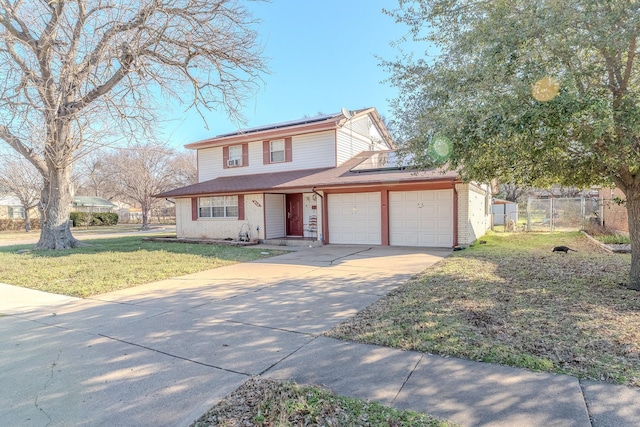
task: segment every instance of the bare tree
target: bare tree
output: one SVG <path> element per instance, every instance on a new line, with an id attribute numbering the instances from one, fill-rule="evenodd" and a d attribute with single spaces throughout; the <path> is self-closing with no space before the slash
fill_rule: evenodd
<path id="1" fill-rule="evenodd" d="M 526 196 L 527 192 L 530 188 L 525 186 L 519 185 L 512 183 L 508 183 L 504 184 L 499 184 L 499 192 L 498 196 L 506 200 L 514 202 L 518 202 L 524 196 Z"/>
<path id="2" fill-rule="evenodd" d="M 25 232 L 31 232 L 30 215 L 30 210 L 38 206 L 41 191 L 43 186 L 42 177 L 38 172 L 26 159 L 19 157 L 4 156 L 3 161 L 0 167 L 0 187 L 8 194 L 15 196 L 19 201 L 24 211 L 25 217 Z"/>
<path id="3" fill-rule="evenodd" d="M 44 184 L 40 199 L 42 229 L 37 248 L 64 249 L 79 244 L 71 233 L 68 219 L 73 192 L 71 172 L 76 159 L 97 147 L 115 144 L 126 139 L 149 138 L 154 124 L 157 99 L 175 99 L 189 106 L 211 108 L 223 106 L 232 117 L 239 117 L 239 105 L 256 89 L 265 68 L 252 17 L 238 0 L 90 0 L 20 1 L 0 0 L 0 138 L 31 162 L 43 177 Z"/>
<path id="4" fill-rule="evenodd" d="M 180 185 L 181 179 L 174 166 L 176 158 L 175 151 L 165 146 L 158 144 L 149 143 L 145 144 L 135 144 L 128 148 L 116 150 L 113 154 L 104 159 L 109 166 L 114 183 L 117 183 L 117 191 L 122 197 L 139 205 L 142 210 L 142 229 L 149 228 L 150 215 L 152 208 L 161 201 L 153 197 L 156 194 L 167 191 Z"/>
<path id="5" fill-rule="evenodd" d="M 588 190 L 581 189 L 576 187 L 558 186 L 553 186 L 551 191 L 558 193 L 558 197 L 565 198 L 575 198 L 586 195 L 588 194 Z"/>
<path id="6" fill-rule="evenodd" d="M 174 171 L 176 180 L 176 188 L 198 183 L 197 154 L 194 150 L 178 152 L 175 155 L 175 161 L 172 167 Z"/>
<path id="7" fill-rule="evenodd" d="M 81 158 L 75 165 L 74 169 L 78 183 L 75 194 L 80 195 L 100 197 L 109 200 L 114 199 L 117 195 L 116 183 L 114 182 L 114 178 L 111 173 L 111 169 L 105 160 L 105 151 L 95 152 L 88 156 Z"/>

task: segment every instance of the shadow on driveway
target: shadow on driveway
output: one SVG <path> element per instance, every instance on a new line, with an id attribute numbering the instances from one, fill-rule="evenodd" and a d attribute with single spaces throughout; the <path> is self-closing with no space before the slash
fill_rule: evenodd
<path id="1" fill-rule="evenodd" d="M 264 260 L 229 266 L 127 289 L 83 300 L 57 296 L 45 297 L 35 291 L 21 291 L 21 298 L 0 302 L 0 330 L 3 338 L 0 344 L 0 383 L 0 418 L 8 425 L 173 425 L 188 424 L 251 376 L 263 373 L 315 340 L 317 335 L 356 313 L 411 277 L 449 254 L 448 250 L 426 250 L 402 248 L 326 246 L 303 250 Z M 1 291 L 11 293 L 13 287 L 3 286 Z"/>

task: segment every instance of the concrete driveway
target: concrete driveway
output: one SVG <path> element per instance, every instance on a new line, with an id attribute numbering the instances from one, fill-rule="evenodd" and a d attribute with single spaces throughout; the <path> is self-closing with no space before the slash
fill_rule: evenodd
<path id="1" fill-rule="evenodd" d="M 0 284 L 0 337 L 0 422 L 4 425 L 36 426 L 87 425 L 188 425 L 219 400 L 254 375 L 262 374 L 310 343 L 320 334 L 364 308 L 406 280 L 448 255 L 451 251 L 388 247 L 330 246 L 309 248 L 261 261 L 234 265 L 162 281 L 86 299 L 68 298 Z"/>

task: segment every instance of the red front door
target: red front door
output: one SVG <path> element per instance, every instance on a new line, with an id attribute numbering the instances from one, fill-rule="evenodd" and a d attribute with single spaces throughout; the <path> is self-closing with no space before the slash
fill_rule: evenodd
<path id="1" fill-rule="evenodd" d="M 302 209 L 302 194 L 287 194 L 286 197 L 287 217 L 286 226 L 286 234 L 289 236 L 303 236 L 303 223 L 302 218 L 303 214 Z"/>

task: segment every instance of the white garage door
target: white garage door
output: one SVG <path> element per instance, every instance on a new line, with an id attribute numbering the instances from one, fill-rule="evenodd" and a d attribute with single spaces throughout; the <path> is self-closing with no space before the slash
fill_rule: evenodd
<path id="1" fill-rule="evenodd" d="M 364 193 L 332 194 L 328 195 L 328 212 L 329 242 L 335 244 L 381 244 L 381 196 L 379 192 Z"/>
<path id="2" fill-rule="evenodd" d="M 427 191 L 389 192 L 389 221 L 390 245 L 402 246 L 453 247 L 453 190 L 431 190 Z"/>

